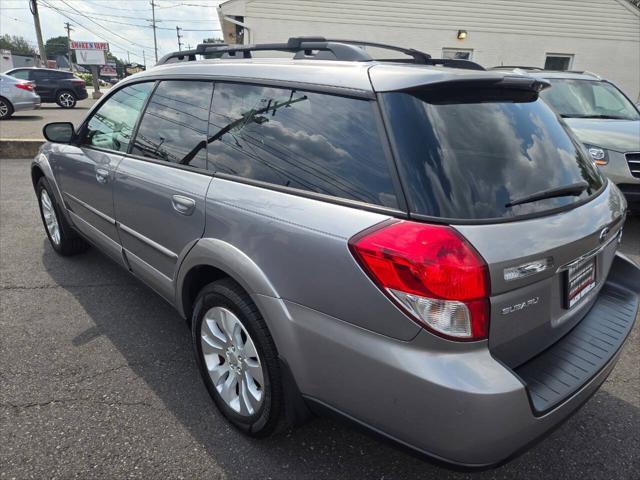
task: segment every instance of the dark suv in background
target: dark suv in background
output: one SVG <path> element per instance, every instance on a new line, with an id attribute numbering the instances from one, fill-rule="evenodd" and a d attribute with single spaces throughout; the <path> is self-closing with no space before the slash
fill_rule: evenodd
<path id="1" fill-rule="evenodd" d="M 42 103 L 56 103 L 63 108 L 74 108 L 78 100 L 86 99 L 88 96 L 85 85 L 85 81 L 74 76 L 72 72 L 43 68 L 15 68 L 4 73 L 16 78 L 30 81 L 34 83 L 36 92 L 41 98 Z"/>

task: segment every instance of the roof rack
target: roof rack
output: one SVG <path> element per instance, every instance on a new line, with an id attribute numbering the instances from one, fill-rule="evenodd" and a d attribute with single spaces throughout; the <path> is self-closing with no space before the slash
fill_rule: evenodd
<path id="1" fill-rule="evenodd" d="M 434 59 L 427 53 L 414 49 L 379 43 L 353 40 L 345 40 L 327 39 L 323 37 L 292 37 L 285 43 L 257 44 L 252 45 L 206 44 L 199 44 L 196 49 L 176 52 L 165 55 L 158 61 L 157 66 L 168 63 L 175 58 L 179 61 L 195 61 L 197 55 L 221 54 L 222 58 L 248 58 L 252 58 L 252 52 L 263 51 L 277 51 L 294 53 L 294 59 L 312 59 L 350 61 L 370 61 L 375 60 L 361 47 L 366 46 L 400 52 L 412 58 L 410 59 L 383 59 L 387 61 L 404 62 L 427 65 L 441 65 L 456 68 L 465 68 L 479 70 L 485 70 L 480 65 L 470 61 L 455 59 Z"/>
<path id="2" fill-rule="evenodd" d="M 499 66 L 491 67 L 490 70 L 511 70 L 515 69 L 528 70 L 539 71 L 543 71 L 544 69 L 539 67 L 525 66 L 511 65 L 507 65 L 505 66 Z"/>

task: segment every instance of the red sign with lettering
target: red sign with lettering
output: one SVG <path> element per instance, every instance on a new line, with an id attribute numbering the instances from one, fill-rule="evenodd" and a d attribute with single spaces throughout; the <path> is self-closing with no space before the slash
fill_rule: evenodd
<path id="1" fill-rule="evenodd" d="M 102 50 L 107 51 L 109 50 L 109 46 L 107 42 L 96 42 L 74 41 L 70 41 L 70 49 L 94 50 Z"/>

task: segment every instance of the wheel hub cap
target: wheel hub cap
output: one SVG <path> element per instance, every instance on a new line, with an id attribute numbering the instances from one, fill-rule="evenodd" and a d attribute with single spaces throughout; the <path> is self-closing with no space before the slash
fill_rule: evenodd
<path id="1" fill-rule="evenodd" d="M 246 416 L 256 413 L 262 404 L 264 397 L 264 375 L 261 362 L 253 341 L 237 316 L 228 309 L 220 307 L 213 307 L 205 313 L 201 329 L 201 345 L 205 364 L 212 382 L 224 402 L 237 413 Z"/>

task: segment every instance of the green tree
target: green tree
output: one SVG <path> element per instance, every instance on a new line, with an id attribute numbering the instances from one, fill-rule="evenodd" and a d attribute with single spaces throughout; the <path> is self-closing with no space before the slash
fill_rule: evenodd
<path id="1" fill-rule="evenodd" d="M 31 47 L 29 43 L 24 37 L 16 36 L 12 36 L 5 34 L 0 37 L 0 49 L 10 50 L 12 54 L 17 55 L 22 55 L 31 56 L 36 54 L 35 50 Z"/>
<path id="2" fill-rule="evenodd" d="M 125 62 L 110 52 L 107 52 L 106 55 L 106 60 L 108 61 L 115 62 L 116 66 L 120 66 L 125 64 Z"/>
<path id="3" fill-rule="evenodd" d="M 54 58 L 59 55 L 67 56 L 68 50 L 68 40 L 67 36 L 60 36 L 56 37 L 53 37 L 46 40 L 45 47 L 46 54 L 48 58 Z M 75 56 L 73 56 L 73 60 L 75 61 Z"/>

